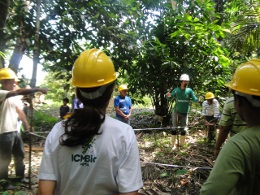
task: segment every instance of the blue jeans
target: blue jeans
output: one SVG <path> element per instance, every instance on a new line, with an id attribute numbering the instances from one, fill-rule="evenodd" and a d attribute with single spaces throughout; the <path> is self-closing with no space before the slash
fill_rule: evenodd
<path id="1" fill-rule="evenodd" d="M 8 179 L 8 167 L 11 161 L 12 155 L 14 156 L 14 159 L 16 176 L 19 177 L 23 178 L 24 177 L 24 173 L 25 167 L 23 160 L 24 160 L 25 154 L 23 142 L 20 136 L 17 131 L 13 131 L 15 132 L 3 133 L 5 134 L 0 134 L 0 180 L 3 179 Z"/>
<path id="2" fill-rule="evenodd" d="M 180 123 L 181 131 L 180 129 L 181 135 L 186 135 L 186 132 L 188 128 L 187 129 L 188 123 L 188 114 L 184 114 L 180 113 L 174 111 L 172 115 L 172 123 L 174 130 L 173 128 L 172 135 L 177 135 L 177 128 L 179 123 Z"/>

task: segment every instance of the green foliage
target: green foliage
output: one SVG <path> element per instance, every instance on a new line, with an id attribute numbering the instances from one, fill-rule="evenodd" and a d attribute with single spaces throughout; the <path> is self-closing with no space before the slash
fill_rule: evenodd
<path id="1" fill-rule="evenodd" d="M 136 101 L 134 102 L 134 106 L 139 107 L 137 108 L 151 107 L 152 103 L 151 100 L 152 99 L 147 96 L 142 96 L 138 98 L 140 98 L 140 101 Z M 132 96 L 134 100 L 136 100 L 136 96 L 134 93 L 133 96 Z"/>
<path id="2" fill-rule="evenodd" d="M 218 96 L 225 96 L 226 90 L 223 86 L 237 65 L 246 59 L 255 56 L 259 56 L 259 2 L 255 0 L 248 2 L 242 0 L 234 1 L 216 1 L 206 0 L 142 1 L 127 0 L 119 1 L 104 0 L 82 1 L 61 1 L 55 0 L 42 2 L 41 9 L 40 48 L 41 48 L 40 57 L 46 71 L 51 72 L 51 76 L 47 80 L 45 86 L 51 90 L 46 97 L 57 101 L 65 97 L 72 97 L 73 91 L 68 84 L 71 76 L 71 68 L 78 55 L 82 50 L 94 47 L 103 49 L 112 59 L 122 79 L 117 83 L 126 82 L 129 86 L 129 91 L 135 103 L 143 103 L 143 96 L 151 97 L 156 114 L 167 115 L 170 107 L 164 96 L 165 92 L 177 86 L 180 74 L 187 73 L 191 76 L 190 87 L 194 89 L 197 94 L 203 94 L 207 91 L 212 91 Z M 22 1 L 11 1 L 3 39 L 0 45 L 11 50 L 15 47 L 32 58 L 34 49 L 36 11 L 36 3 L 32 0 L 28 6 Z M 13 52 L 14 56 L 18 52 Z"/>
<path id="3" fill-rule="evenodd" d="M 253 57 L 255 58 L 260 56 L 260 52 L 259 48 L 260 44 L 260 19 L 259 15 L 260 15 L 259 1 L 257 0 L 245 1 L 240 0 L 236 1 L 231 1 L 226 3 L 225 8 L 225 14 L 226 18 L 225 19 L 231 22 L 231 33 L 229 37 L 225 40 L 227 45 L 229 45 L 230 50 L 232 54 L 232 59 L 240 59 L 239 63 L 240 63 L 248 59 Z"/>
<path id="4" fill-rule="evenodd" d="M 168 91 L 171 90 L 179 85 L 179 78 L 182 73 L 188 73 L 191 78 L 190 87 L 194 89 L 197 94 L 203 94 L 207 91 L 218 92 L 221 94 L 226 92 L 223 86 L 226 77 L 229 78 L 231 74 L 229 67 L 231 61 L 229 58 L 229 53 L 225 47 L 220 44 L 218 38 L 224 38 L 228 30 L 217 24 L 219 16 L 212 8 L 215 5 L 210 1 L 204 1 L 204 4 L 197 0 L 193 3 L 186 1 L 178 1 L 179 5 L 186 4 L 187 9 L 177 9 L 173 12 L 169 9 L 170 3 L 161 4 L 160 14 L 156 16 L 157 20 L 150 26 L 150 33 L 146 36 L 146 40 L 143 41 L 139 51 L 140 53 L 133 62 L 132 66 L 128 67 L 127 72 L 129 75 L 131 85 L 134 86 L 133 93 L 145 95 L 149 95 L 152 99 L 156 114 L 164 116 L 168 114 L 170 105 L 165 98 L 164 94 Z"/>
<path id="5" fill-rule="evenodd" d="M 5 60 L 5 54 L 4 53 L 0 51 L 0 57 L 4 58 Z"/>
<path id="6" fill-rule="evenodd" d="M 74 92 L 74 88 L 70 85 L 70 81 L 71 77 L 72 76 L 68 75 L 66 71 L 62 71 L 64 72 L 53 72 L 52 74 L 48 74 L 46 77 L 44 82 L 41 87 L 44 87 L 48 89 L 48 92 L 46 96 L 46 99 L 50 99 L 55 102 L 62 102 L 62 99 L 66 97 L 71 101 L 72 101 Z"/>
<path id="7" fill-rule="evenodd" d="M 5 191 L 0 194 L 4 195 L 11 195 L 12 193 L 8 191 Z"/>
<path id="8" fill-rule="evenodd" d="M 188 170 L 184 169 L 179 169 L 181 170 L 178 170 L 174 173 L 177 175 L 184 175 L 188 173 Z"/>
<path id="9" fill-rule="evenodd" d="M 56 111 L 56 113 L 59 107 L 53 105 L 49 107 L 51 107 L 57 110 L 50 110 L 48 112 L 48 109 L 39 109 L 35 111 L 34 110 L 33 126 L 35 127 L 35 131 L 50 131 L 53 127 L 59 120 L 58 121 L 57 115 L 55 118 L 54 113 Z"/>
<path id="10" fill-rule="evenodd" d="M 168 172 L 164 172 L 160 174 L 161 179 L 163 177 L 168 177 L 169 176 Z"/>

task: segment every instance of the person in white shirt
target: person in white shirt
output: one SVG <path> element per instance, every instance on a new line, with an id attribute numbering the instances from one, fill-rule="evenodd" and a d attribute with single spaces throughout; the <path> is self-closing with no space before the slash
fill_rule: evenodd
<path id="1" fill-rule="evenodd" d="M 139 154 L 136 137 L 131 126 L 114 119 L 106 114 L 106 109 L 114 89 L 117 74 L 114 69 L 114 65 L 108 56 L 102 51 L 95 49 L 91 49 L 81 53 L 75 62 L 72 71 L 72 85 L 76 87 L 76 95 L 84 106 L 82 109 L 77 109 L 67 120 L 57 123 L 47 137 L 39 173 L 39 186 L 38 190 L 40 195 L 60 194 L 73 195 L 94 195 L 92 194 L 109 195 L 121 194 L 128 195 L 137 195 L 139 189 L 143 186 Z"/>
<path id="2" fill-rule="evenodd" d="M 28 181 L 25 177 L 25 169 L 24 160 L 25 154 L 24 147 L 22 139 L 17 130 L 18 118 L 22 121 L 26 131 L 30 131 L 30 126 L 28 122 L 25 114 L 22 109 L 23 109 L 23 106 L 20 95 L 27 95 L 39 91 L 43 93 L 47 93 L 46 89 L 35 88 L 29 89 L 19 89 L 15 90 L 17 83 L 19 80 L 16 75 L 14 71 L 9 68 L 2 68 L 0 71 L 0 81 L 1 85 L 0 94 L 0 175 L 1 185 L 4 190 L 14 190 L 16 186 L 13 186 L 9 180 L 8 173 L 8 167 L 13 157 L 14 161 L 16 177 L 23 182 L 28 183 Z"/>
<path id="3" fill-rule="evenodd" d="M 215 126 L 219 118 L 220 114 L 219 107 L 219 103 L 217 99 L 215 99 L 215 95 L 211 92 L 207 92 L 205 96 L 205 100 L 202 104 L 202 114 L 205 124 L 207 127 L 207 134 L 208 142 L 210 143 L 215 137 Z"/>

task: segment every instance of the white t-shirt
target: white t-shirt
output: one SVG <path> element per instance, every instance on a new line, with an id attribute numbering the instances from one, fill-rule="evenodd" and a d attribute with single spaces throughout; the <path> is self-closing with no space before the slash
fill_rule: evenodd
<path id="1" fill-rule="evenodd" d="M 22 108 L 22 103 L 21 99 L 16 96 L 12 97 L 6 98 L 6 96 L 9 91 L 4 90 L 0 90 L 0 134 L 15 131 L 17 131 L 17 123 L 18 115 L 16 111 L 16 107 Z"/>
<path id="2" fill-rule="evenodd" d="M 57 183 L 55 194 L 78 195 L 82 194 L 83 195 L 89 194 L 106 195 L 131 192 L 140 189 L 143 185 L 142 179 L 138 146 L 133 129 L 128 125 L 112 118 L 106 115 L 105 121 L 101 126 L 100 131 L 103 134 L 95 136 L 89 147 L 76 146 L 74 147 L 61 146 L 59 143 L 60 136 L 64 133 L 64 129 L 62 121 L 56 124 L 46 139 L 43 157 L 39 173 L 39 179 L 44 180 L 55 180 Z"/>

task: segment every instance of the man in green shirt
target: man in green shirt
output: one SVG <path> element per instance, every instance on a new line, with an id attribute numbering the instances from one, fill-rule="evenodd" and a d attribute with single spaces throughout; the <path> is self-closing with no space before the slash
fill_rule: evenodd
<path id="1" fill-rule="evenodd" d="M 240 132 L 246 129 L 246 122 L 242 120 L 240 116 L 237 113 L 234 107 L 234 97 L 231 97 L 226 100 L 222 113 L 219 123 L 219 133 L 215 144 L 214 151 L 214 156 L 216 159 L 218 155 L 221 147 L 223 143 L 224 143 L 230 133 L 230 137 L 231 137 Z"/>
<path id="2" fill-rule="evenodd" d="M 170 100 L 175 99 L 175 104 L 173 110 L 172 119 L 173 129 L 172 134 L 172 138 L 171 140 L 173 145 L 173 149 L 175 148 L 175 144 L 177 135 L 177 130 L 178 124 L 179 122 L 181 127 L 180 146 L 183 146 L 185 141 L 185 137 L 187 129 L 188 123 L 188 115 L 190 107 L 190 101 L 197 102 L 198 102 L 198 98 L 195 95 L 192 89 L 187 87 L 188 84 L 190 80 L 189 76 L 186 74 L 182 74 L 180 77 L 180 87 L 178 87 L 174 89 L 170 92 L 166 93 L 166 99 Z"/>
<path id="3" fill-rule="evenodd" d="M 230 83 L 225 86 L 231 88 L 234 95 L 234 106 L 237 112 L 240 116 L 247 124 L 247 129 L 233 136 L 224 146 L 220 152 L 208 179 L 204 184 L 200 192 L 201 195 L 228 195 L 232 194 L 245 195 L 253 195 L 260 194 L 260 126 L 260 59 L 255 59 L 240 65 L 236 70 Z"/>

